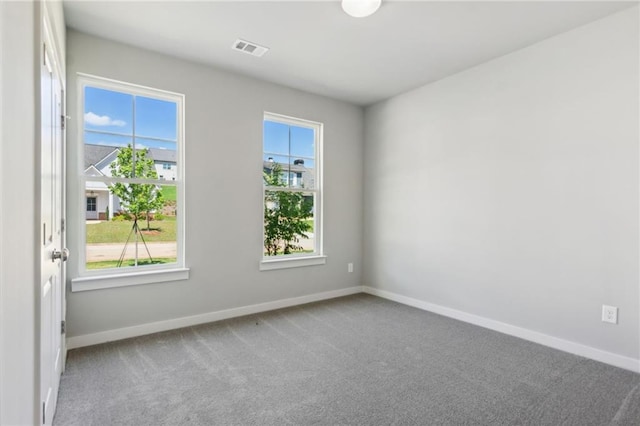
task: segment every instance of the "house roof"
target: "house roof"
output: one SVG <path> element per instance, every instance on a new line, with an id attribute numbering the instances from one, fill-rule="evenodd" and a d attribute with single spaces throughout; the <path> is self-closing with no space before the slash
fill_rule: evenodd
<path id="1" fill-rule="evenodd" d="M 150 153 L 150 157 L 155 161 L 157 161 L 177 163 L 177 154 L 175 150 L 162 149 L 154 148 L 149 148 Z"/>
<path id="2" fill-rule="evenodd" d="M 89 165 L 85 170 L 85 175 L 88 176 L 104 176 L 104 174 L 94 165 Z"/>
<path id="3" fill-rule="evenodd" d="M 85 144 L 84 149 L 84 170 L 88 169 L 92 165 L 96 165 L 102 160 L 117 149 L 117 147 L 111 146 L 99 145 Z"/>
<path id="4" fill-rule="evenodd" d="M 86 170 L 92 166 L 96 166 L 106 158 L 119 149 L 121 147 L 113 146 L 86 144 L 84 146 L 84 168 Z M 149 156 L 155 161 L 174 163 L 177 163 L 177 155 L 175 150 L 171 150 L 154 148 L 149 148 Z"/>

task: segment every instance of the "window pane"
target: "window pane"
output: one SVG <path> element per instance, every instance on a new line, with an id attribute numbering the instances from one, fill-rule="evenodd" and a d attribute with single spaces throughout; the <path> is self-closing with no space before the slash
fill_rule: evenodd
<path id="1" fill-rule="evenodd" d="M 86 130 L 84 134 L 85 143 L 84 148 L 84 173 L 88 176 L 112 176 L 111 164 L 117 159 L 119 153 L 122 148 L 132 144 L 132 137 L 94 133 Z"/>
<path id="2" fill-rule="evenodd" d="M 294 254 L 304 254 L 313 253 L 315 249 L 314 197 L 313 193 L 279 191 L 265 191 L 264 208 L 264 256 L 276 256 Z"/>
<path id="3" fill-rule="evenodd" d="M 315 130 L 312 128 L 297 126 L 265 120 L 264 124 L 263 147 L 263 172 L 270 174 L 275 166 L 281 174 L 281 180 L 264 178 L 265 184 L 272 186 L 286 186 L 296 188 L 302 188 L 315 189 L 314 179 L 315 151 Z"/>
<path id="4" fill-rule="evenodd" d="M 84 140 L 85 144 L 97 145 L 104 146 L 114 147 L 116 148 L 121 147 L 125 147 L 133 143 L 132 137 L 127 135 L 120 135 L 108 133 L 101 133 L 88 130 L 84 132 Z"/>
<path id="5" fill-rule="evenodd" d="M 315 138 L 314 129 L 303 127 L 291 126 L 290 131 L 291 138 L 290 149 L 290 155 L 293 157 L 300 157 L 315 158 L 315 148 L 314 144 Z"/>
<path id="6" fill-rule="evenodd" d="M 265 153 L 263 163 L 263 184 L 266 186 L 280 186 L 284 187 L 289 185 L 289 157 L 266 154 Z"/>
<path id="7" fill-rule="evenodd" d="M 289 171 L 295 176 L 289 185 L 292 187 L 310 189 L 315 189 L 314 172 L 313 166 L 309 167 L 309 163 L 313 164 L 313 160 L 308 160 L 297 158 L 292 158 Z"/>
<path id="8" fill-rule="evenodd" d="M 151 138 L 157 138 L 175 141 L 177 140 L 177 104 L 173 102 L 149 98 L 141 96 L 136 96 L 135 103 L 135 113 L 136 135 Z"/>
<path id="9" fill-rule="evenodd" d="M 142 138 L 136 138 L 136 147 L 139 149 L 148 149 L 147 156 L 149 159 L 153 161 L 153 167 L 156 172 L 155 178 L 172 181 L 176 180 L 178 177 L 177 154 L 177 144 L 174 142 L 160 142 L 155 140 Z"/>
<path id="10" fill-rule="evenodd" d="M 85 87 L 84 96 L 84 128 L 90 130 L 96 130 L 128 134 L 132 133 L 133 125 L 132 121 L 133 113 L 133 95 L 92 87 Z"/>
<path id="11" fill-rule="evenodd" d="M 89 212 L 96 212 L 97 210 L 97 197 L 87 196 L 86 199 L 86 211 Z"/>
<path id="12" fill-rule="evenodd" d="M 161 216 L 156 215 L 156 218 L 163 220 L 167 220 L 175 222 L 177 213 L 177 189 L 176 185 L 170 184 L 162 184 L 160 187 L 162 199 L 162 207 L 157 211 Z"/>
<path id="13" fill-rule="evenodd" d="M 100 182 L 87 182 L 85 187 L 86 207 L 85 217 L 86 221 L 86 269 L 124 268 L 156 264 L 175 263 L 177 254 L 175 205 L 176 195 L 175 185 L 162 186 L 133 184 L 110 185 Z"/>
<path id="14" fill-rule="evenodd" d="M 148 148 L 136 149 L 135 160 L 133 154 L 133 146 L 130 142 L 127 146 L 117 146 L 85 144 L 85 175 L 90 176 L 109 176 L 125 178 L 133 178 L 158 179 L 158 174 L 156 170 L 156 165 L 152 157 L 151 151 Z"/>
<path id="15" fill-rule="evenodd" d="M 266 152 L 288 156 L 290 151 L 289 148 L 289 126 L 285 124 L 266 120 L 265 119 L 263 129 L 263 151 Z"/>
<path id="16" fill-rule="evenodd" d="M 276 162 L 285 165 L 289 163 L 289 158 L 288 156 L 276 155 L 272 153 L 265 152 L 263 156 L 263 161 L 268 162 Z"/>

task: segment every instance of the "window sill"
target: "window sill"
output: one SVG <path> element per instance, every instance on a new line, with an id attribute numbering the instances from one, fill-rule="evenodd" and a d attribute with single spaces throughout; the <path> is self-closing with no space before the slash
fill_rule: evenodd
<path id="1" fill-rule="evenodd" d="M 260 263 L 260 271 L 264 271 L 280 269 L 292 268 L 327 264 L 326 263 L 327 256 L 323 255 L 314 255 L 316 256 L 298 257 L 293 257 L 276 259 L 262 260 Z"/>
<path id="2" fill-rule="evenodd" d="M 157 283 L 172 281 L 188 280 L 190 268 L 176 268 L 174 269 L 169 269 L 129 273 L 109 275 L 79 277 L 71 280 L 71 292 L 77 292 L 119 287 Z"/>

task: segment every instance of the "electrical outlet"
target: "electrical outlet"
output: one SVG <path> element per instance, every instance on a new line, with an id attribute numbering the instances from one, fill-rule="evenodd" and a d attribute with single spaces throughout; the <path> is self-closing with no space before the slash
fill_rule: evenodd
<path id="1" fill-rule="evenodd" d="M 602 308 L 602 321 L 610 323 L 617 324 L 618 310 L 618 308 L 613 306 L 603 305 Z"/>
<path id="2" fill-rule="evenodd" d="M 348 273 L 353 273 L 353 263 L 348 263 Z"/>

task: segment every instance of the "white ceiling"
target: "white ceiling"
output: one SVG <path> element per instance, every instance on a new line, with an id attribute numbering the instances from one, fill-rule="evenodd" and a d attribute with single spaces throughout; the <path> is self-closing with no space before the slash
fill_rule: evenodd
<path id="1" fill-rule="evenodd" d="M 377 13 L 367 18 L 352 18 L 345 14 L 337 1 L 260 1 L 256 2 L 234 1 L 189 2 L 185 1 L 80 1 L 64 0 L 64 8 L 67 26 L 86 33 L 222 68 L 264 80 L 362 105 L 367 105 L 444 77 L 637 4 L 626 2 L 473 2 L 393 1 L 385 0 Z M 232 50 L 231 46 L 238 37 L 269 47 L 270 51 L 258 58 Z"/>

